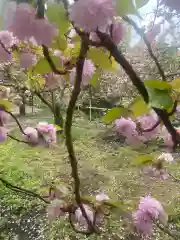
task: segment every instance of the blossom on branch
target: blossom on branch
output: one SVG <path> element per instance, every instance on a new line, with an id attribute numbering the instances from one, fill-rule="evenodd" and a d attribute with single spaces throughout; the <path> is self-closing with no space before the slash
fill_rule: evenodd
<path id="1" fill-rule="evenodd" d="M 35 145 L 38 144 L 39 140 L 38 132 L 35 128 L 29 127 L 28 127 L 24 130 L 25 136 L 24 134 L 24 139 L 31 144 Z"/>
<path id="2" fill-rule="evenodd" d="M 7 138 L 7 134 L 8 132 L 6 128 L 4 127 L 0 127 L 0 143 L 4 142 Z"/>
<path id="3" fill-rule="evenodd" d="M 43 135 L 44 139 L 47 142 L 45 143 L 51 144 L 55 144 L 56 142 L 56 130 L 53 124 L 49 124 L 46 122 L 40 122 L 37 126 L 37 130 Z"/>
<path id="4" fill-rule="evenodd" d="M 30 52 L 23 52 L 21 53 L 20 54 L 20 64 L 21 68 L 25 68 L 26 69 L 37 63 L 36 55 Z"/>
<path id="5" fill-rule="evenodd" d="M 10 116 L 9 115 L 8 113 L 2 110 L 0 110 L 0 122 L 1 124 L 0 125 L 2 126 L 8 122 L 6 121 L 8 121 Z"/>
<path id="6" fill-rule="evenodd" d="M 161 223 L 166 224 L 167 222 L 167 215 L 161 203 L 155 199 L 150 196 L 145 196 L 147 197 L 142 198 L 139 203 L 138 208 L 133 214 L 133 221 L 137 231 L 141 234 L 144 235 L 150 235 L 152 234 L 153 226 L 153 221 L 155 220 L 159 220 Z"/>
<path id="7" fill-rule="evenodd" d="M 87 222 L 82 213 L 80 208 L 78 208 L 75 212 L 75 217 L 78 223 L 83 226 L 85 227 L 89 227 L 88 226 Z M 94 211 L 87 205 L 83 204 L 83 206 L 89 220 L 93 223 L 94 217 Z"/>
<path id="8" fill-rule="evenodd" d="M 81 28 L 86 32 L 96 31 L 98 27 L 100 29 L 106 27 L 106 26 L 110 20 L 112 20 L 115 15 L 115 10 L 113 6 L 113 1 L 111 0 L 78 0 L 71 6 L 70 11 L 69 18 L 75 25 L 77 27 Z"/>
<path id="9" fill-rule="evenodd" d="M 125 33 L 124 28 L 122 23 L 118 21 L 114 21 L 110 27 L 109 26 L 110 30 L 110 34 L 112 34 L 112 37 L 111 35 L 113 42 L 117 45 L 123 40 Z M 111 32 L 111 27 L 112 29 L 112 33 Z"/>

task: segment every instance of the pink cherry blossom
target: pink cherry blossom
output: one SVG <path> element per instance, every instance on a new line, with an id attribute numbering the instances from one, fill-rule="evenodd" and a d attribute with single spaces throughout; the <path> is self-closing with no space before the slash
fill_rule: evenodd
<path id="1" fill-rule="evenodd" d="M 37 127 L 37 129 L 42 135 L 43 133 L 44 140 L 47 142 L 45 143 L 51 144 L 55 144 L 56 142 L 56 130 L 53 124 L 49 124 L 46 122 L 40 122 Z"/>
<path id="2" fill-rule="evenodd" d="M 52 90 L 58 87 L 59 81 L 59 76 L 55 75 L 55 74 L 51 72 L 49 73 L 48 73 L 44 75 L 45 81 L 45 87 L 49 89 L 50 90 Z"/>
<path id="3" fill-rule="evenodd" d="M 93 75 L 95 71 L 96 68 L 95 67 L 92 61 L 91 60 L 87 60 L 87 58 L 84 63 L 83 71 L 82 76 L 82 85 L 86 86 L 87 84 L 88 86 L 89 80 Z M 70 76 L 70 82 L 73 83 L 74 83 L 76 74 L 76 69 L 74 69 L 76 68 L 72 69 Z"/>
<path id="4" fill-rule="evenodd" d="M 75 216 L 78 223 L 83 226 L 88 227 L 88 225 L 86 219 L 84 218 L 80 208 L 78 208 L 75 212 Z M 84 209 L 87 215 L 89 220 L 92 222 L 93 222 L 94 218 L 94 213 L 92 209 L 87 205 L 83 204 Z"/>
<path id="5" fill-rule="evenodd" d="M 36 55 L 32 53 L 28 52 L 24 52 L 20 53 L 20 64 L 21 68 L 25 68 L 26 69 L 37 63 Z"/>
<path id="6" fill-rule="evenodd" d="M 143 168 L 143 173 L 147 176 L 161 180 L 166 180 L 170 177 L 169 176 L 165 169 L 157 169 L 156 167 L 152 166 L 147 166 Z"/>
<path id="7" fill-rule="evenodd" d="M 8 132 L 6 128 L 4 127 L 0 127 L 0 143 L 4 142 L 7 138 L 7 134 Z"/>
<path id="8" fill-rule="evenodd" d="M 60 216 L 64 216 L 65 214 L 62 209 L 64 205 L 64 202 L 60 200 L 56 199 L 55 199 L 48 205 L 47 209 L 48 219 L 51 221 L 55 220 L 56 218 Z"/>
<path id="9" fill-rule="evenodd" d="M 78 0 L 71 6 L 70 11 L 69 17 L 72 22 L 78 27 L 83 29 L 83 30 L 87 32 L 96 31 L 98 27 L 99 28 L 106 26 L 108 24 L 109 20 L 113 20 L 112 19 L 115 14 L 115 11 L 113 5 L 113 1 L 111 0 Z"/>
<path id="10" fill-rule="evenodd" d="M 14 36 L 15 36 L 20 40 L 28 40 L 34 38 L 37 44 L 40 45 L 44 44 L 48 46 L 51 44 L 54 37 L 57 36 L 58 32 L 57 28 L 46 19 L 48 18 L 40 19 L 36 18 L 36 10 L 28 4 L 24 3 L 21 3 L 17 5 L 16 10 L 13 15 L 13 19 L 12 23 L 9 27 L 9 30 L 13 32 Z"/>
<path id="11" fill-rule="evenodd" d="M 114 22 L 112 25 L 112 39 L 114 43 L 118 45 L 120 42 L 121 41 L 123 40 L 124 36 L 124 28 L 122 23 L 120 22 Z"/>
<path id="12" fill-rule="evenodd" d="M 43 18 L 45 19 L 36 19 L 33 25 L 33 35 L 38 45 L 42 45 L 43 44 L 49 46 L 52 42 L 54 37 L 58 36 L 58 31 L 55 25 L 51 24 L 48 20 L 49 19 Z"/>
<path id="13" fill-rule="evenodd" d="M 2 125 L 6 124 L 10 117 L 9 114 L 2 110 L 0 110 L 0 121 L 1 125 Z"/>
<path id="14" fill-rule="evenodd" d="M 162 205 L 160 202 L 150 196 L 145 196 L 147 197 L 141 198 L 137 211 L 133 213 L 133 218 L 134 224 L 138 232 L 145 235 L 151 235 L 153 226 L 153 220 L 158 220 L 165 224 L 167 223 L 167 214 L 166 214 Z"/>
<path id="15" fill-rule="evenodd" d="M 29 127 L 27 127 L 24 131 L 25 135 L 23 136 L 25 140 L 26 141 L 30 143 L 30 144 L 34 144 L 34 145 L 38 144 L 39 140 L 38 132 L 35 128 Z"/>
<path id="16" fill-rule="evenodd" d="M 13 38 L 13 34 L 11 32 L 7 31 L 0 31 L 0 42 L 5 46 L 3 47 L 8 48 L 12 47 L 14 39 Z"/>

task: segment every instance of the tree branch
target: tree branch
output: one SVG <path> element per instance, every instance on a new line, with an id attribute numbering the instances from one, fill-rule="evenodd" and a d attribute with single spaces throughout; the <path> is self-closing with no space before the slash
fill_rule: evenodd
<path id="1" fill-rule="evenodd" d="M 50 56 L 49 52 L 48 47 L 47 47 L 44 45 L 42 45 L 43 51 L 44 56 L 48 62 L 53 72 L 58 75 L 65 75 L 67 72 L 67 70 L 62 70 L 62 71 L 57 69 L 55 65 Z"/>
<path id="2" fill-rule="evenodd" d="M 111 54 L 115 59 L 122 67 L 131 80 L 133 84 L 138 90 L 139 92 L 142 96 L 144 100 L 148 105 L 149 101 L 149 98 L 147 90 L 144 84 L 136 73 L 133 68 L 127 60 L 122 53 L 113 42 L 111 38 L 108 35 L 108 34 L 97 31 L 97 34 L 101 41 L 102 46 L 106 48 Z M 153 108 L 153 109 L 162 121 L 164 124 L 169 133 L 171 134 L 173 143 L 174 143 L 174 147 L 175 149 L 179 141 L 179 137 L 176 131 L 176 130 L 171 123 L 171 121 L 169 119 L 168 113 L 164 110 Z"/>
<path id="3" fill-rule="evenodd" d="M 66 145 L 69 155 L 69 156 L 71 167 L 72 172 L 71 173 L 74 180 L 74 189 L 75 199 L 81 211 L 83 216 L 86 220 L 88 224 L 90 232 L 92 233 L 97 231 L 96 230 L 92 223 L 89 219 L 84 208 L 81 200 L 80 189 L 80 179 L 78 173 L 78 165 L 74 150 L 71 131 L 73 114 L 75 108 L 76 102 L 80 93 L 81 89 L 82 75 L 85 58 L 88 50 L 88 46 L 82 38 L 82 40 L 81 47 L 79 57 L 76 64 L 76 77 L 74 86 L 67 110 L 67 112 L 65 126 Z"/>
<path id="4" fill-rule="evenodd" d="M 130 24 L 143 39 L 145 44 L 146 44 L 148 51 L 151 57 L 154 61 L 162 78 L 163 81 L 166 81 L 166 77 L 164 72 L 157 58 L 154 54 L 152 50 L 151 45 L 148 40 L 146 36 L 142 30 L 142 28 L 141 30 L 133 20 L 126 16 L 122 18 L 124 19 L 124 20 Z"/>
<path id="5" fill-rule="evenodd" d="M 18 142 L 22 143 L 29 144 L 28 142 L 18 139 L 15 137 L 9 134 L 7 134 L 8 137 Z"/>
<path id="6" fill-rule="evenodd" d="M 38 194 L 32 191 L 19 187 L 18 187 L 14 185 L 13 185 L 6 180 L 1 177 L 0 176 L 0 180 L 5 186 L 6 187 L 18 193 L 27 194 L 29 196 L 37 198 L 42 201 L 46 203 L 48 203 L 50 202 L 46 200 Z"/>
<path id="7" fill-rule="evenodd" d="M 53 114 L 54 112 L 52 105 L 38 92 L 36 91 L 34 92 L 37 97 L 47 106 L 49 107 L 49 108 L 52 112 Z"/>

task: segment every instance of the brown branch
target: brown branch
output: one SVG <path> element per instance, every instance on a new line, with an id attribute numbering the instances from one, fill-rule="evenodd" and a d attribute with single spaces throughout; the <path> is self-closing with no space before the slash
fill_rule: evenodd
<path id="1" fill-rule="evenodd" d="M 155 223 L 158 228 L 172 238 L 172 239 L 179 240 L 179 238 L 180 236 L 178 236 L 172 233 L 169 228 L 161 225 L 162 224 L 156 223 Z"/>
<path id="2" fill-rule="evenodd" d="M 21 132 L 25 135 L 26 135 L 26 134 L 23 129 L 19 121 L 13 113 L 8 111 L 3 108 L 2 110 L 9 114 L 16 122 Z"/>
<path id="3" fill-rule="evenodd" d="M 151 57 L 154 61 L 158 69 L 159 73 L 161 76 L 163 81 L 166 81 L 166 77 L 164 72 L 156 56 L 155 56 L 151 47 L 151 45 L 148 40 L 146 36 L 142 30 L 142 28 L 141 30 L 133 20 L 126 16 L 122 18 L 124 19 L 124 20 L 130 24 L 143 39 L 145 44 L 146 44 L 148 51 Z"/>
<path id="4" fill-rule="evenodd" d="M 49 107 L 49 108 L 52 112 L 53 114 L 54 112 L 52 105 L 38 92 L 36 91 L 34 92 L 37 97 L 47 106 Z"/>
<path id="5" fill-rule="evenodd" d="M 122 67 L 131 80 L 133 84 L 138 90 L 139 92 L 142 96 L 144 100 L 148 105 L 149 101 L 149 98 L 147 90 L 144 84 L 136 73 L 131 65 L 121 52 L 113 42 L 111 38 L 108 35 L 108 34 L 97 31 L 97 34 L 101 41 L 102 46 L 109 50 L 111 54 L 115 59 Z M 174 143 L 174 147 L 175 149 L 179 141 L 179 137 L 169 118 L 168 113 L 164 110 L 159 109 L 155 108 L 152 108 L 156 113 L 157 114 L 164 124 L 169 133 L 171 134 L 173 143 Z"/>
<path id="6" fill-rule="evenodd" d="M 81 89 L 82 75 L 85 58 L 88 50 L 88 46 L 82 38 L 82 40 L 81 47 L 79 56 L 76 65 L 76 78 L 74 86 L 67 110 L 67 115 L 65 125 L 66 146 L 69 154 L 69 156 L 71 167 L 72 172 L 71 173 L 74 180 L 74 189 L 75 199 L 81 211 L 83 216 L 86 220 L 88 224 L 90 232 L 92 233 L 97 231 L 96 230 L 92 223 L 89 219 L 84 208 L 81 200 L 80 189 L 80 179 L 78 173 L 78 165 L 74 150 L 72 139 L 71 126 L 72 128 L 72 120 L 76 102 L 80 93 Z"/>
<path id="7" fill-rule="evenodd" d="M 2 42 L 1 40 L 0 43 L 1 46 L 5 51 L 6 52 L 9 54 L 11 54 L 11 53 L 5 46 Z"/>
<path id="8" fill-rule="evenodd" d="M 50 56 L 49 52 L 48 47 L 47 47 L 44 45 L 42 45 L 43 51 L 44 56 L 48 62 L 53 72 L 58 75 L 65 75 L 67 72 L 67 70 L 58 70 L 55 65 Z"/>
<path id="9" fill-rule="evenodd" d="M 6 180 L 1 177 L 0 176 L 0 180 L 5 186 L 6 187 L 18 193 L 28 194 L 26 195 L 37 198 L 42 201 L 46 203 L 48 203 L 50 202 L 46 200 L 38 194 L 32 191 L 19 187 L 16 186 L 10 183 Z"/>
<path id="10" fill-rule="evenodd" d="M 30 144 L 28 142 L 21 140 L 9 134 L 6 135 L 9 137 L 9 138 L 21 143 Z"/>

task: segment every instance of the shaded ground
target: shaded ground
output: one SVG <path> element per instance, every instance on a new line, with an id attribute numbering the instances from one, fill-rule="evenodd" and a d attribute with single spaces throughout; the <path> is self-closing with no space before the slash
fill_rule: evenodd
<path id="1" fill-rule="evenodd" d="M 163 203 L 169 214 L 180 212 L 180 194 L 179 189 L 180 185 L 171 179 L 167 181 L 150 181 L 139 174 L 139 169 L 131 164 L 139 153 L 150 153 L 157 150 L 157 146 L 145 146 L 138 149 L 133 149 L 116 142 L 109 142 L 102 140 L 102 133 L 107 129 L 99 124 L 87 122 L 79 118 L 74 124 L 73 131 L 73 137 L 75 149 L 79 164 L 79 169 L 81 180 L 81 185 L 83 194 L 94 194 L 101 190 L 107 192 L 111 199 L 115 201 L 124 201 L 133 210 L 136 208 L 139 198 L 147 194 L 151 194 Z M 55 221 L 52 225 L 47 222 L 44 205 L 36 199 L 32 199 L 26 198 L 22 195 L 16 195 L 10 190 L 6 188 L 0 183 L 0 198 L 1 208 L 0 212 L 1 216 L 0 229 L 2 233 L 2 239 L 21 239 L 25 240 L 42 239 L 51 240 L 66 239 L 87 239 L 91 240 L 108 239 L 117 239 L 112 233 L 116 233 L 120 239 L 128 239 L 126 233 L 130 231 L 125 229 L 120 219 L 120 215 L 117 211 L 110 219 L 106 221 L 106 232 L 101 236 L 93 236 L 86 238 L 85 236 L 77 235 L 73 232 L 68 222 L 62 219 Z M 1 155 L 0 166 L 2 176 L 12 183 L 41 193 L 45 186 L 49 186 L 53 180 L 58 183 L 63 183 L 71 189 L 73 183 L 70 174 L 70 170 L 68 156 L 63 140 L 60 138 L 58 146 L 53 149 L 31 148 L 25 145 L 10 141 L 0 146 Z M 175 175 L 180 177 L 180 166 L 176 163 L 170 166 L 170 171 Z M 157 233 L 153 240 L 163 239 L 167 240 L 171 238 L 161 233 Z M 39 121 L 34 116 L 24 122 L 25 126 L 29 120 L 32 125 Z M 19 235 L 19 238 L 13 238 L 12 234 Z M 176 160 L 179 161 L 179 155 L 176 153 Z M 47 116 L 44 120 L 52 118 Z"/>

